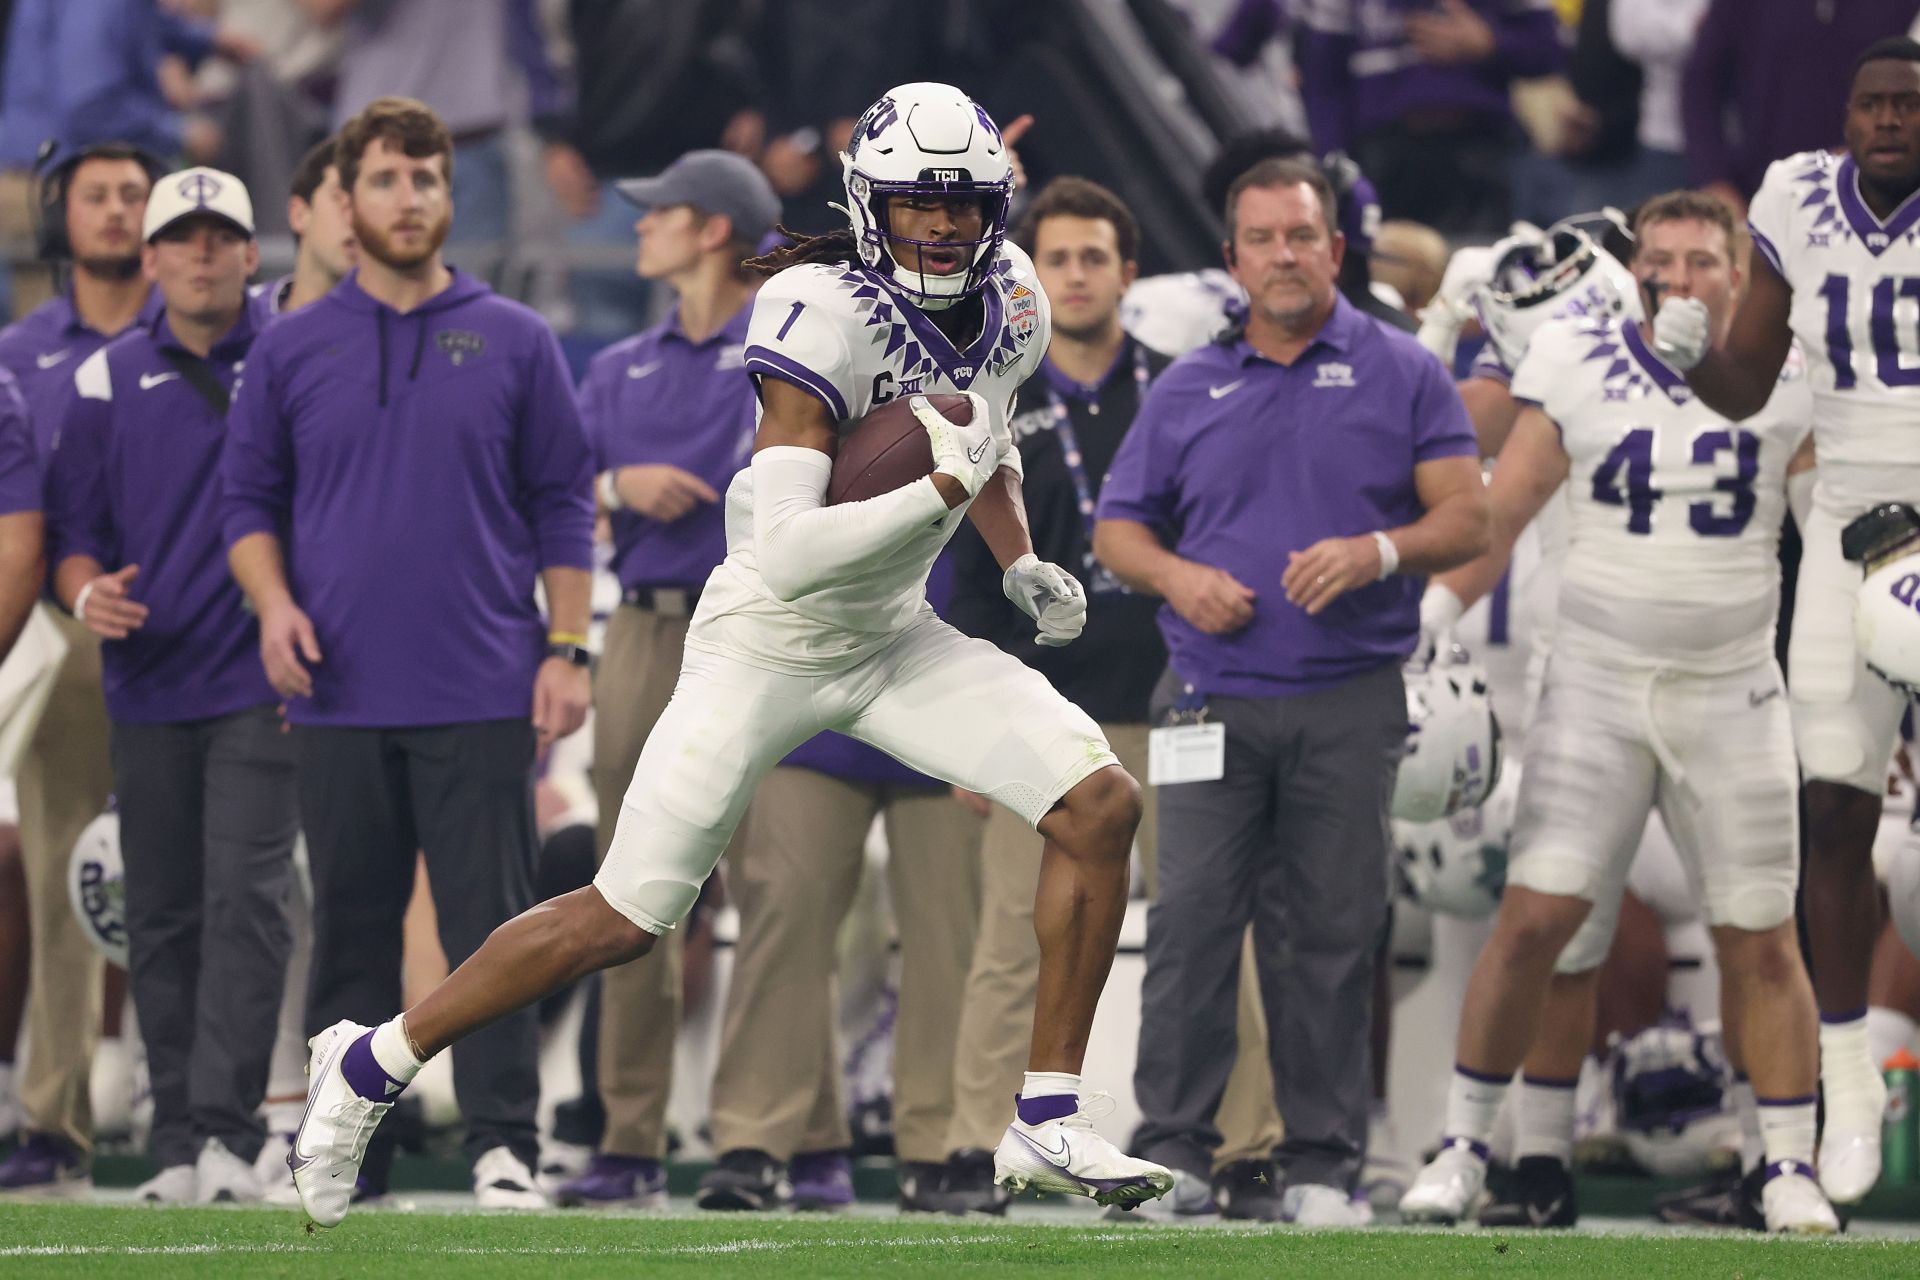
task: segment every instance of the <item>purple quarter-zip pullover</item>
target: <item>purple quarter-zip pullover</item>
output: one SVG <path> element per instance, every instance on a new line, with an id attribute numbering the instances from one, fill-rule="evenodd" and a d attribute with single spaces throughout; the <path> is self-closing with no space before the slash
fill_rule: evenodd
<path id="1" fill-rule="evenodd" d="M 273 321 L 255 344 L 234 402 L 223 466 L 225 535 L 228 545 L 259 531 L 283 538 L 293 596 L 312 621 L 324 659 L 313 669 L 314 696 L 289 703 L 289 718 L 309 725 L 396 728 L 526 717 L 546 632 L 534 602 L 535 576 L 546 567 L 590 567 L 593 461 L 557 340 L 539 315 L 456 270 L 451 287 L 404 315 L 370 297 L 352 273 L 325 298 Z"/>

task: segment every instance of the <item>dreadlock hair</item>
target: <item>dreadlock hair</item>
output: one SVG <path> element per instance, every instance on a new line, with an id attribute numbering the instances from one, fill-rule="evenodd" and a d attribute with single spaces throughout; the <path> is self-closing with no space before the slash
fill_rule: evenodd
<path id="1" fill-rule="evenodd" d="M 771 276 L 790 267 L 811 263 L 843 263 L 849 265 L 861 265 L 853 230 L 848 228 L 821 235 L 810 236 L 793 231 L 783 224 L 776 224 L 775 233 L 789 242 L 758 256 L 745 259 L 741 265 L 747 272 Z"/>

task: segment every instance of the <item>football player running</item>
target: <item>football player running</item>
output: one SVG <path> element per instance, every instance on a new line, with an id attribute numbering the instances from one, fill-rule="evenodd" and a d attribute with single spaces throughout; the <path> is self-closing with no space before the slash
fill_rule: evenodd
<path id="1" fill-rule="evenodd" d="M 1030 1070 L 996 1161 L 996 1181 L 1128 1205 L 1165 1194 L 1173 1178 L 1166 1168 L 1126 1157 L 1095 1131 L 1077 1093 L 1093 1013 L 1112 960 L 1128 888 L 1128 858 L 1141 798 L 1092 719 L 1017 660 L 940 622 L 924 600 L 929 568 L 961 520 L 970 517 L 1005 569 L 1006 594 L 1036 621 L 1042 644 L 1068 644 L 1083 628 L 1087 598 L 1072 576 L 1032 555 L 1006 413 L 1015 388 L 1038 367 L 1049 340 L 1048 306 L 1026 255 L 1004 240 L 1012 177 L 1000 132 L 985 111 L 954 87 L 920 82 L 891 90 L 861 117 L 843 160 L 850 230 L 802 241 L 754 262 L 774 274 L 757 297 L 745 348 L 762 409 L 754 458 L 725 495 L 729 555 L 708 580 L 690 626 L 680 680 L 637 765 L 608 854 L 592 886 L 541 904 L 496 930 L 483 947 L 415 1007 L 375 1030 L 341 1021 L 314 1038 L 309 1103 L 289 1159 L 307 1213 L 323 1227 L 343 1219 L 368 1137 L 422 1063 L 473 1030 L 590 972 L 637 958 L 686 915 L 738 823 L 758 780 L 795 746 L 829 728 L 868 742 L 923 772 L 1010 806 L 1046 836 L 1034 919 L 1041 949 Z M 833 457 L 841 435 L 878 403 L 908 396 L 932 443 L 934 474 L 864 501 L 824 505 Z M 972 396 L 972 422 L 955 426 L 924 400 L 935 391 Z"/>
<path id="2" fill-rule="evenodd" d="M 1773 163 L 1748 211 L 1755 244 L 1750 287 L 1729 330 L 1718 335 L 1696 298 L 1669 298 L 1654 319 L 1655 345 L 1708 405 L 1735 421 L 1760 411 L 1796 336 L 1810 368 L 1819 470 L 1798 579 L 1790 647 L 1792 716 L 1805 789 L 1809 844 L 1806 895 L 1809 940 L 1821 1018 L 1821 1072 L 1827 1116 L 1818 1159 L 1821 1181 L 1836 1203 L 1857 1202 L 1879 1177 L 1884 1085 L 1867 1045 L 1868 974 L 1881 911 L 1871 859 L 1886 771 L 1906 699 L 1864 666 L 1850 629 L 1862 570 L 1842 557 L 1842 530 L 1879 503 L 1920 500 L 1920 327 L 1914 311 L 1920 288 L 1920 43 L 1897 37 L 1869 46 L 1856 63 L 1844 123 L 1845 153 L 1807 152 Z"/>
<path id="3" fill-rule="evenodd" d="M 1401 1201 L 1405 1219 L 1453 1222 L 1471 1211 L 1485 1185 L 1486 1141 L 1511 1078 L 1532 1045 L 1556 960 L 1597 901 L 1618 893 L 1650 810 L 1658 809 L 1701 895 L 1721 963 L 1724 1023 L 1754 1082 L 1765 1149 L 1764 1213 L 1770 1230 L 1825 1233 L 1839 1225 L 1813 1173 L 1817 1047 L 1813 998 L 1792 925 L 1797 867 L 1796 760 L 1772 642 L 1778 599 L 1777 543 L 1789 470 L 1810 416 L 1793 367 L 1762 413 L 1738 428 L 1704 405 L 1653 351 L 1644 324 L 1605 317 L 1556 320 L 1535 333 L 1513 382 L 1522 409 L 1493 473 L 1496 546 L 1479 579 L 1489 585 L 1518 532 L 1566 483 L 1571 531 L 1544 690 L 1527 738 L 1506 894 L 1470 985 L 1462 1018 L 1442 1147 Z M 1640 214 L 1636 269 L 1648 290 L 1696 300 L 1720 332 L 1730 321 L 1737 282 L 1731 213 L 1707 197 L 1678 193 L 1648 202 Z"/>

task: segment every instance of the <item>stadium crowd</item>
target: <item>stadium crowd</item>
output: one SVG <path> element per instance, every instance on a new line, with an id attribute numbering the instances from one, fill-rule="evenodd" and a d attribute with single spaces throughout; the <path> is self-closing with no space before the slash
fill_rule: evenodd
<path id="1" fill-rule="evenodd" d="M 1144 1218 L 1571 1226 L 1583 1168 L 1708 1178 L 1654 1204 L 1672 1222 L 1825 1233 L 1881 1179 L 1885 1067 L 1920 1049 L 1920 852 L 1907 751 L 1920 644 L 1878 600 L 1920 533 L 1912 276 L 1920 157 L 1920 0 L 1154 0 L 1204 71 L 1255 108 L 1178 176 L 1086 166 L 1010 59 L 1036 40 L 1083 59 L 1069 11 L 977 0 L 13 0 L 0 59 L 0 243 L 13 319 L 0 350 L 0 774 L 0 1106 L 0 1197 L 89 1195 L 97 1151 L 131 1144 L 149 1158 L 143 1202 L 271 1201 L 337 1221 L 349 1202 L 313 1198 L 302 1128 L 332 1080 L 355 1097 L 351 1204 L 391 1202 L 401 1155 L 455 1134 L 482 1207 L 664 1207 L 672 1158 L 703 1157 L 695 1203 L 719 1211 L 847 1206 L 860 1159 L 890 1155 L 903 1212 L 1005 1214 L 1046 1134 L 1096 1120 L 1095 1087 L 1129 1098 L 1111 1158 L 1069 1133 L 1079 1190 Z M 821 639 L 859 585 L 825 576 L 835 547 L 900 572 L 841 523 L 777 543 L 798 414 L 839 433 L 902 398 L 927 426 L 938 506 L 894 516 L 880 494 L 840 509 L 950 537 L 904 617 Z M 881 641 L 907 635 L 923 660 L 884 675 L 914 697 L 809 720 Z M 932 392 L 993 391 L 994 462 L 955 464 Z M 1190 184 L 1223 252 L 1181 259 L 1165 207 L 1129 193 Z M 893 191 L 864 166 L 899 150 L 929 161 Z M 1100 991 L 1128 1055 L 1087 1034 Z M 804 515 L 834 511 L 824 465 Z"/>

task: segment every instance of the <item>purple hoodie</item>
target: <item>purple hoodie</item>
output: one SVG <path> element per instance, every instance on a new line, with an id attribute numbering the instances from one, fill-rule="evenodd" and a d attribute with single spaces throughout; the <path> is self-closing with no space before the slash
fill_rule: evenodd
<path id="1" fill-rule="evenodd" d="M 229 546 L 256 531 L 282 538 L 294 597 L 312 620 L 324 659 L 313 670 L 315 695 L 289 703 L 289 718 L 300 724 L 351 727 L 407 727 L 526 717 L 546 632 L 533 597 L 536 574 L 549 567 L 590 567 L 593 463 L 558 342 L 538 314 L 456 271 L 451 287 L 404 316 L 367 295 L 353 273 L 323 299 L 273 321 L 256 342 L 235 397 L 223 465 L 225 537 Z"/>

